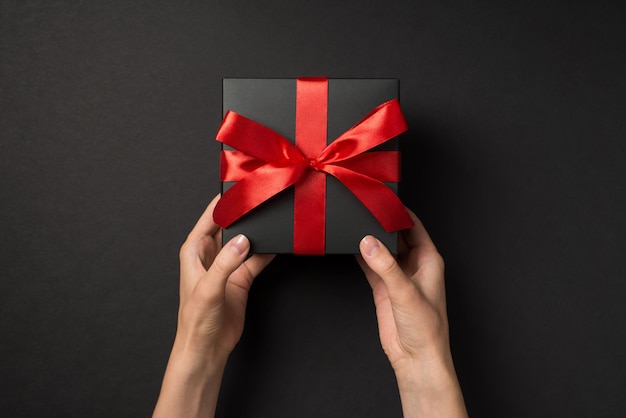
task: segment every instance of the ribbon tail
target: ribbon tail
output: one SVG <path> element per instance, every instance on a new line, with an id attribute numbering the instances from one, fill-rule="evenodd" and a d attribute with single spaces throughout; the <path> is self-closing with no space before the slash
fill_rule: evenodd
<path id="1" fill-rule="evenodd" d="M 387 232 L 391 232 L 409 228 L 413 226 L 414 224 L 406 209 L 396 194 L 383 183 L 372 178 L 345 168 L 333 165 L 329 165 L 324 168 L 325 172 L 334 176 L 350 190 L 372 214 L 379 222 Z"/>
<path id="2" fill-rule="evenodd" d="M 303 174 L 306 166 L 302 164 L 298 164 L 290 166 L 277 167 L 272 164 L 266 164 L 251 173 L 239 181 L 224 193 L 215 208 L 213 215 L 215 223 L 223 228 L 228 228 L 231 224 L 251 210 L 280 192 L 297 182 Z"/>
<path id="3" fill-rule="evenodd" d="M 267 163 L 257 158 L 245 153 L 237 151 L 223 150 L 220 155 L 220 180 L 228 182 L 238 181 L 253 172 Z"/>

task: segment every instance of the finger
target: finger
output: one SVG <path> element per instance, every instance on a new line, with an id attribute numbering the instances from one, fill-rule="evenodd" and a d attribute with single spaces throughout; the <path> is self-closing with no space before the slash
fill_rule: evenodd
<path id="1" fill-rule="evenodd" d="M 255 277 L 275 258 L 276 254 L 256 254 L 244 261 L 244 265 L 247 269 L 251 276 Z"/>
<path id="2" fill-rule="evenodd" d="M 182 247 L 180 253 L 180 291 L 181 305 L 183 305 L 196 286 L 201 277 L 207 272 L 220 249 L 221 235 L 221 230 L 213 237 L 206 236 L 194 242 L 185 242 Z"/>
<path id="3" fill-rule="evenodd" d="M 402 231 L 401 235 L 409 247 L 423 249 L 436 252 L 437 250 L 434 244 L 420 219 L 410 209 L 406 208 L 414 223 L 412 228 Z"/>
<path id="4" fill-rule="evenodd" d="M 199 279 L 208 269 L 221 246 L 221 229 L 213 222 L 212 215 L 215 206 L 219 200 L 220 195 L 217 195 L 211 202 L 201 216 L 183 244 L 180 250 L 180 291 L 181 303 L 183 303 L 195 287 Z"/>
<path id="5" fill-rule="evenodd" d="M 237 270 L 243 263 L 248 253 L 250 246 L 249 240 L 244 235 L 240 234 L 229 241 L 218 253 L 208 271 L 203 275 L 194 289 L 194 293 L 197 292 L 205 303 L 211 303 L 218 302 L 224 299 L 226 284 L 231 274 Z"/>
<path id="6" fill-rule="evenodd" d="M 201 216 L 183 244 L 180 251 L 181 270 L 192 269 L 192 274 L 197 273 L 198 261 L 202 265 L 207 266 L 211 264 L 213 257 L 219 248 L 219 241 L 213 237 L 219 238 L 220 228 L 214 222 L 212 216 L 213 211 L 221 195 L 217 195 L 208 206 Z M 209 268 L 206 266 L 201 274 Z"/>
<path id="7" fill-rule="evenodd" d="M 369 267 L 361 255 L 355 255 L 356 260 L 363 271 L 370 286 L 374 290 L 377 285 L 382 281 L 378 275 Z"/>
<path id="8" fill-rule="evenodd" d="M 216 255 L 222 247 L 222 229 L 220 228 L 213 236 L 205 236 L 199 239 L 196 246 L 197 258 L 200 262 L 200 265 L 202 269 L 201 274 L 208 270 Z"/>
<path id="9" fill-rule="evenodd" d="M 401 304 L 409 298 L 413 298 L 418 291 L 411 281 L 402 270 L 395 259 L 384 245 L 376 238 L 368 235 L 364 237 L 360 244 L 360 249 L 363 259 L 367 265 L 386 285 L 392 304 L 400 303 Z"/>
<path id="10" fill-rule="evenodd" d="M 402 236 L 409 248 L 402 254 L 411 272 L 410 278 L 416 282 L 424 293 L 429 297 L 434 297 L 439 298 L 444 289 L 443 278 L 444 265 L 443 260 L 436 247 L 422 223 L 416 215 L 407 208 L 411 217 L 414 222 L 414 226 L 410 229 L 403 231 Z"/>
<path id="11" fill-rule="evenodd" d="M 358 255 L 356 257 L 357 261 L 363 270 L 370 286 L 372 289 L 372 293 L 376 309 L 377 318 L 379 323 L 379 329 L 382 329 L 389 324 L 389 326 L 395 327 L 394 321 L 386 322 L 388 319 L 393 317 L 392 311 L 392 307 L 388 290 L 382 279 L 373 271 L 370 268 L 365 261 L 362 256 Z"/>
<path id="12" fill-rule="evenodd" d="M 210 203 L 195 225 L 192 230 L 189 234 L 187 240 L 190 241 L 194 241 L 199 239 L 204 236 L 211 236 L 216 234 L 219 230 L 219 226 L 214 222 L 213 217 L 213 212 L 215 207 L 220 199 L 220 193 L 214 197 L 214 198 Z"/>
<path id="13" fill-rule="evenodd" d="M 235 288 L 237 293 L 239 293 L 243 290 L 246 298 L 254 280 L 260 273 L 274 258 L 276 254 L 255 254 L 243 263 L 236 271 L 232 273 L 228 282 L 228 285 L 235 285 L 230 288 Z"/>

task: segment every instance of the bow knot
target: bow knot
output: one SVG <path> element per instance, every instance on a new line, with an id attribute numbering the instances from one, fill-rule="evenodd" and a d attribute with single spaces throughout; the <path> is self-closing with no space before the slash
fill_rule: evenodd
<path id="1" fill-rule="evenodd" d="M 308 169 L 310 170 L 319 171 L 323 171 L 323 164 L 322 164 L 316 159 L 307 159 L 308 165 Z"/>

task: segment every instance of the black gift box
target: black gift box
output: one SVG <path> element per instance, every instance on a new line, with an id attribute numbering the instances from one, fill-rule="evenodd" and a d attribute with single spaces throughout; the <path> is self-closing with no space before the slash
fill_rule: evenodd
<path id="1" fill-rule="evenodd" d="M 273 130 L 294 142 L 296 103 L 296 79 L 243 79 L 232 78 L 223 80 L 223 115 L 230 109 Z M 325 254 L 355 254 L 359 252 L 359 242 L 366 234 L 374 235 L 386 245 L 393 253 L 397 253 L 397 232 L 387 233 L 374 217 L 348 189 L 332 176 L 327 174 Z M 290 187 L 254 209 L 223 230 L 223 243 L 240 233 L 245 234 L 251 242 L 251 251 L 255 253 L 293 253 L 294 188 Z M 378 105 L 398 97 L 400 82 L 396 79 L 328 79 L 327 138 L 329 143 L 353 126 Z M 372 151 L 398 151 L 398 137 L 376 147 Z M 222 182 L 222 193 L 226 192 L 234 183 Z M 397 194 L 397 183 L 384 183 L 392 190 Z M 223 150 L 233 150 L 224 144 Z"/>

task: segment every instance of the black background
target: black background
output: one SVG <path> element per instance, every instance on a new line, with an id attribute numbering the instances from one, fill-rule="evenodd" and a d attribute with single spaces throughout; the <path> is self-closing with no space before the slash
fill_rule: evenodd
<path id="1" fill-rule="evenodd" d="M 222 77 L 292 77 L 304 75 L 401 78 L 402 102 L 412 132 L 405 138 L 402 198 L 423 220 L 447 262 L 447 285 L 453 352 L 470 415 L 477 417 L 620 417 L 626 409 L 625 342 L 626 163 L 624 8 L 621 2 L 495 1 L 280 2 L 256 1 L 2 1 L 0 5 L 0 267 L 0 416 L 149 416 L 154 405 L 176 327 L 178 249 L 205 206 L 219 190 L 217 159 L 219 144 L 212 140 L 221 116 Z M 395 380 L 379 345 L 370 289 L 351 256 L 303 257 L 280 256 L 253 285 L 244 337 L 228 364 L 217 415 L 235 417 L 400 416 Z"/>

